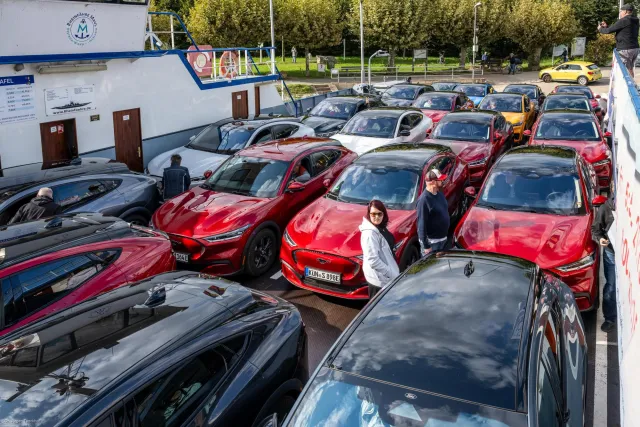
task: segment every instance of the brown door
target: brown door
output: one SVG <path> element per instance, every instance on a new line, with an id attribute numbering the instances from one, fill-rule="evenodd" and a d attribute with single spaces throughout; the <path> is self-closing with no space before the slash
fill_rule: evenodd
<path id="1" fill-rule="evenodd" d="M 126 164 L 131 171 L 143 172 L 142 142 L 141 133 L 140 109 L 135 109 L 119 111 L 113 113 L 114 129 L 116 160 Z"/>
<path id="2" fill-rule="evenodd" d="M 78 156 L 77 140 L 75 123 L 75 119 L 69 119 L 40 124 L 43 163 L 52 163 L 58 161 L 71 159 Z"/>
<path id="3" fill-rule="evenodd" d="M 249 114 L 248 107 L 248 91 L 242 91 L 238 92 L 232 92 L 232 115 L 234 119 L 248 118 Z"/>
<path id="4" fill-rule="evenodd" d="M 260 88 L 259 86 L 255 86 L 255 93 L 254 97 L 255 103 L 255 113 L 254 113 L 257 117 L 260 113 Z"/>

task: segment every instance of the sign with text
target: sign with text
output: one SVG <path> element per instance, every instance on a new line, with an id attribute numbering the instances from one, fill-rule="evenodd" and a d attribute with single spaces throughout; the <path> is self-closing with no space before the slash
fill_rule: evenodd
<path id="1" fill-rule="evenodd" d="M 573 39 L 573 40 L 571 48 L 571 55 L 575 57 L 576 56 L 582 56 L 585 54 L 586 42 L 586 37 L 577 37 Z"/>
<path id="2" fill-rule="evenodd" d="M 566 48 L 568 51 L 568 47 L 565 45 L 558 45 L 553 47 L 553 51 L 552 56 L 557 57 L 562 56 L 563 53 Z"/>
<path id="3" fill-rule="evenodd" d="M 88 111 L 96 109 L 95 96 L 95 90 L 94 85 L 85 85 L 83 86 L 65 87 L 61 88 L 45 89 L 45 112 L 47 116 L 53 116 L 78 112 Z"/>
<path id="4" fill-rule="evenodd" d="M 414 59 L 426 59 L 427 55 L 427 50 L 425 49 L 414 49 L 413 54 L 414 52 Z"/>
<path id="5" fill-rule="evenodd" d="M 0 125 L 25 121 L 36 119 L 36 113 L 34 79 L 34 75 L 27 75 L 25 76 L 18 76 L 0 77 Z"/>

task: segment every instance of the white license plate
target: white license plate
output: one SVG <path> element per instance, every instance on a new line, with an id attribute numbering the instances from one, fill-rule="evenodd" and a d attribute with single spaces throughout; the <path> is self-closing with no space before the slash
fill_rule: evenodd
<path id="1" fill-rule="evenodd" d="M 342 283 L 341 282 L 341 275 L 339 274 L 329 272 L 320 270 L 313 269 L 306 266 L 305 271 L 305 276 L 311 278 L 338 284 Z"/>
<path id="2" fill-rule="evenodd" d="M 176 252 L 174 250 L 174 254 L 177 261 L 187 263 L 189 262 L 189 255 L 188 253 L 184 253 Z"/>

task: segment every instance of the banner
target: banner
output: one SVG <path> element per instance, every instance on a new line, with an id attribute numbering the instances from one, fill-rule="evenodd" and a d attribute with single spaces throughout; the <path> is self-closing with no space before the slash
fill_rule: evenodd
<path id="1" fill-rule="evenodd" d="M 45 112 L 47 116 L 51 116 L 92 110 L 96 109 L 95 94 L 94 85 L 83 85 L 85 86 L 65 87 L 61 88 L 45 89 Z"/>

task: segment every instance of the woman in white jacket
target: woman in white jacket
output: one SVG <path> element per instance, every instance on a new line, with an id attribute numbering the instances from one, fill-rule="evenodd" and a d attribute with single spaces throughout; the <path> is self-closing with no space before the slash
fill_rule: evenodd
<path id="1" fill-rule="evenodd" d="M 393 250 L 394 242 L 392 234 L 387 230 L 387 225 L 389 220 L 386 208 L 382 202 L 378 200 L 372 200 L 368 205 L 367 210 L 367 214 L 359 228 L 361 232 L 361 245 L 363 252 L 363 271 L 366 279 L 369 285 L 369 297 L 371 298 L 383 287 L 387 285 L 399 275 L 399 269 L 397 264 L 393 255 Z"/>

